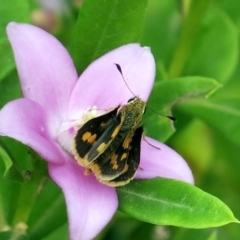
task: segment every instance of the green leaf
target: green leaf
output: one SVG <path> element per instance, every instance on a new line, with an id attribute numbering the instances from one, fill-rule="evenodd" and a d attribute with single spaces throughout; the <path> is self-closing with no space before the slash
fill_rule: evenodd
<path id="1" fill-rule="evenodd" d="M 234 77 L 208 99 L 189 99 L 180 103 L 176 106 L 176 110 L 180 111 L 182 115 L 182 113 L 186 113 L 192 117 L 197 117 L 203 120 L 207 123 L 213 128 L 220 132 L 230 141 L 236 143 L 239 147 L 240 139 L 240 135 L 238 134 L 240 131 L 239 118 L 240 120 L 240 97 L 239 93 L 240 85 L 239 79 L 240 75 L 240 71 L 236 71 Z"/>
<path id="2" fill-rule="evenodd" d="M 210 228 L 208 229 L 191 229 L 181 228 L 177 228 L 173 235 L 169 240 L 188 240 L 186 239 L 195 240 L 217 240 L 217 230 L 219 233 L 219 230 Z"/>
<path id="3" fill-rule="evenodd" d="M 182 71 L 184 66 L 185 66 L 187 58 L 191 49 L 192 43 L 195 39 L 199 30 L 202 20 L 203 17 L 206 11 L 210 1 L 208 0 L 202 0 L 200 1 L 193 1 L 186 3 L 185 1 L 185 4 L 189 4 L 189 8 L 182 10 L 182 26 L 180 38 L 178 43 L 174 54 L 169 68 L 169 74 L 170 78 L 177 77 L 181 75 L 182 75 Z"/>
<path id="4" fill-rule="evenodd" d="M 70 48 L 70 52 L 73 58 L 76 67 L 79 73 L 80 73 L 93 61 L 105 53 L 124 44 L 135 42 L 139 40 L 144 20 L 147 4 L 147 0 L 130 0 L 132 1 L 124 0 L 120 1 L 116 0 L 107 0 L 103 1 L 95 0 L 85 0 L 81 8 L 72 37 L 72 42 Z"/>
<path id="5" fill-rule="evenodd" d="M 12 71 L 1 81 L 0 82 L 0 92 L 5 94 L 1 94 L 0 97 L 0 108 L 1 108 L 8 102 L 12 100 L 17 98 L 21 98 L 22 96 L 20 85 L 20 80 L 19 82 L 18 76 L 16 71 Z"/>
<path id="6" fill-rule="evenodd" d="M 16 210 L 16 204 L 15 204 L 18 198 L 18 194 L 20 189 L 20 184 L 14 181 L 9 181 L 3 178 L 4 170 L 5 172 L 5 167 L 4 163 L 0 159 L 0 219 L 1 229 L 5 229 L 9 228 L 9 224 L 10 224 L 12 220 Z"/>
<path id="7" fill-rule="evenodd" d="M 199 75 L 216 79 L 220 82 L 226 82 L 233 72 L 236 66 L 238 59 L 238 31 L 236 27 L 229 17 L 223 12 L 219 11 L 211 11 L 205 20 L 200 31 L 194 41 L 189 58 L 185 65 L 184 75 Z"/>
<path id="8" fill-rule="evenodd" d="M 1 1 L 0 10 L 0 17 L 1 15 L 0 22 L 0 36 L 6 35 L 5 34 L 5 30 L 6 26 L 8 23 L 13 21 L 18 22 L 28 22 L 30 21 L 30 17 L 29 6 L 28 0 L 9 0 L 7 1 Z"/>
<path id="9" fill-rule="evenodd" d="M 67 220 L 66 205 L 63 195 L 59 187 L 50 180 L 49 180 L 45 186 L 41 194 L 39 194 L 33 207 L 28 223 L 29 228 L 28 232 L 31 239 L 42 239 L 51 234 L 56 230 L 65 224 L 66 224 Z M 58 239 L 60 238 L 55 238 Z"/>
<path id="10" fill-rule="evenodd" d="M 10 48 L 10 44 L 8 41 L 5 37 L 0 36 L 0 70 L 1 68 L 0 75 L 0 81 L 12 70 L 13 70 L 15 66 L 14 59 L 11 47 Z"/>
<path id="11" fill-rule="evenodd" d="M 13 157 L 1 141 L 0 142 L 0 157 L 3 161 L 5 165 L 5 171 L 3 177 L 6 179 L 18 182 L 24 182 L 24 179 L 22 174 L 20 170 L 16 164 L 15 165 L 15 161 Z"/>
<path id="12" fill-rule="evenodd" d="M 16 231 L 3 231 L 5 232 L 0 232 L 0 239 L 3 240 L 28 240 L 30 239 L 27 235 L 15 232 Z"/>
<path id="13" fill-rule="evenodd" d="M 240 28 L 240 18 L 239 14 L 240 2 L 237 0 L 230 0 L 228 1 L 215 1 L 211 3 L 213 3 L 217 6 L 214 7 L 220 8 L 226 13 L 227 13 L 229 17 L 233 20 L 233 21 L 237 26 L 239 30 Z"/>
<path id="14" fill-rule="evenodd" d="M 145 123 L 145 131 L 146 135 L 150 136 L 160 141 L 165 141 L 174 133 L 174 129 L 170 120 L 164 117 L 159 117 L 151 111 L 151 109 L 165 115 L 171 115 L 171 109 L 174 104 L 181 100 L 186 99 L 191 97 L 202 96 L 208 96 L 215 91 L 220 85 L 214 80 L 209 78 L 197 77 L 183 77 L 171 80 L 161 81 L 155 83 L 154 87 L 148 102 L 147 107 L 152 108 L 147 110 L 145 117 L 144 115 Z"/>
<path id="15" fill-rule="evenodd" d="M 161 142 L 165 142 L 175 131 L 175 130 L 172 124 L 171 120 L 168 119 L 168 118 L 160 116 L 160 117 L 154 113 L 153 112 L 152 116 L 147 117 L 145 121 L 143 122 L 144 124 L 144 135 L 151 137 Z"/>
<path id="16" fill-rule="evenodd" d="M 181 77 L 175 79 L 156 82 L 153 89 L 150 97 L 148 103 L 149 106 L 154 107 L 154 109 L 159 110 L 169 108 L 177 102 L 177 101 L 193 97 L 200 96 L 207 97 L 215 91 L 220 87 L 219 83 L 213 79 L 209 78 L 199 77 Z"/>
<path id="17" fill-rule="evenodd" d="M 117 189 L 119 200 L 119 209 L 127 214 L 140 220 L 159 225 L 171 225 L 189 228 L 205 228 L 221 226 L 233 222 L 238 222 L 229 208 L 217 198 L 187 183 L 171 179 L 159 178 L 148 180 L 136 180 L 125 186 Z"/>
<path id="18" fill-rule="evenodd" d="M 178 39 L 179 28 L 181 23 L 176 3 L 175 1 L 163 0 L 159 1 L 153 0 L 149 0 L 146 14 L 146 18 L 141 38 L 141 42 L 143 46 L 151 46 L 151 50 L 157 63 L 157 64 L 168 61 L 173 54 L 175 47 L 177 43 Z"/>
<path id="19" fill-rule="evenodd" d="M 30 14 L 29 10 L 28 1 L 26 0 L 9 0 L 7 1 L 1 1 L 0 8 L 0 62 L 0 80 L 4 78 L 14 67 L 15 66 L 12 51 L 9 43 L 6 36 L 5 30 L 8 23 L 13 21 L 18 22 L 29 22 L 30 18 Z"/>
<path id="20" fill-rule="evenodd" d="M 212 127 L 217 129 L 225 135 L 229 139 L 233 141 L 239 145 L 240 141 L 240 133 L 239 135 L 240 128 L 239 124 L 240 114 L 240 109 L 235 107 L 231 104 L 223 103 L 212 100 L 196 99 L 192 99 L 178 105 L 178 109 L 185 112 L 189 113 L 195 117 L 201 118 L 212 126 Z"/>
<path id="21" fill-rule="evenodd" d="M 217 233 L 215 230 L 209 237 L 207 240 L 217 240 L 218 238 L 217 237 Z"/>
<path id="22" fill-rule="evenodd" d="M 68 229 L 69 227 L 68 223 L 65 223 L 65 224 L 58 228 L 54 229 L 54 231 L 50 233 L 50 234 L 45 237 L 44 236 L 44 240 L 65 239 L 69 239 L 69 233 Z"/>

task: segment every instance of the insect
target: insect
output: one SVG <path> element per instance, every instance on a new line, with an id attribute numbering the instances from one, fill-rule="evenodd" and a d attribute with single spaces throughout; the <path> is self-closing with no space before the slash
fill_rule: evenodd
<path id="1" fill-rule="evenodd" d="M 140 163 L 140 157 L 141 141 L 143 132 L 143 128 L 140 123 L 146 107 L 146 103 L 138 97 L 134 95 L 134 98 L 129 99 L 128 103 L 122 106 L 119 106 L 107 113 L 98 117 L 92 119 L 85 123 L 78 131 L 74 139 L 74 145 L 73 150 L 75 158 L 80 165 L 86 167 L 87 173 L 92 172 L 100 182 L 109 186 L 116 187 L 125 185 L 133 179 Z M 116 65 L 119 71 L 122 75 L 121 67 L 117 64 Z"/>

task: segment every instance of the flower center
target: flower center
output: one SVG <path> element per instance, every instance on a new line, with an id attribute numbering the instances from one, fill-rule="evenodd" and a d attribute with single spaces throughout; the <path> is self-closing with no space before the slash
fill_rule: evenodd
<path id="1" fill-rule="evenodd" d="M 62 146 L 63 149 L 72 155 L 73 155 L 72 148 L 72 146 L 73 140 L 78 130 L 87 122 L 91 119 L 99 116 L 107 112 L 104 110 L 100 110 L 95 106 L 91 107 L 93 108 L 87 108 L 86 110 L 82 110 L 79 118 L 77 119 L 70 119 L 63 122 L 62 123 L 58 129 L 57 138 L 58 143 Z"/>

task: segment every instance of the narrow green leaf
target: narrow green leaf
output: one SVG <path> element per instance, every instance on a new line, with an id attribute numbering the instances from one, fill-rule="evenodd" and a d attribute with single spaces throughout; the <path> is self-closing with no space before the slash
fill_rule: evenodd
<path id="1" fill-rule="evenodd" d="M 215 91 L 220 86 L 217 81 L 209 78 L 197 77 L 183 77 L 167 81 L 160 81 L 155 83 L 154 87 L 148 102 L 146 116 L 144 116 L 145 122 L 146 123 L 144 126 L 146 135 L 150 136 L 160 141 L 165 141 L 173 134 L 174 130 L 172 123 L 169 119 L 157 115 L 154 112 L 158 112 L 167 115 L 171 115 L 171 109 L 174 104 L 181 100 L 193 97 L 200 96 L 204 97 L 208 96 Z M 151 111 L 152 108 L 155 111 Z"/>
<path id="2" fill-rule="evenodd" d="M 9 0 L 5 1 L 1 1 L 0 8 L 0 17 L 1 15 L 0 22 L 0 34 L 1 38 L 4 34 L 5 36 L 5 30 L 6 26 L 8 23 L 13 21 L 18 22 L 28 22 L 30 21 L 30 17 L 29 6 L 28 0 Z"/>
<path id="3" fill-rule="evenodd" d="M 13 21 L 18 22 L 29 22 L 30 18 L 29 6 L 27 0 L 4 0 L 6 1 L 1 1 L 0 8 L 0 62 L 0 80 L 4 78 L 14 67 L 15 66 L 12 51 L 9 43 L 6 36 L 6 27 L 8 23 Z"/>
<path id="4" fill-rule="evenodd" d="M 233 21 L 237 26 L 239 30 L 240 28 L 240 15 L 239 17 L 240 2 L 236 0 L 231 0 L 229 1 L 214 1 L 214 3 L 218 9 L 221 8 L 224 12 L 228 14 L 228 15 Z"/>
<path id="5" fill-rule="evenodd" d="M 217 237 L 217 233 L 215 230 L 209 237 L 207 240 L 217 240 L 218 238 Z"/>
<path id="6" fill-rule="evenodd" d="M 160 81 L 155 83 L 153 90 L 149 99 L 148 104 L 150 106 L 156 110 L 160 110 L 164 109 L 169 108 L 174 105 L 177 101 L 189 98 L 198 96 L 207 97 L 215 91 L 220 87 L 219 83 L 213 79 L 209 78 L 199 77 L 183 77 L 165 81 Z"/>
<path id="7" fill-rule="evenodd" d="M 67 222 L 66 204 L 62 193 L 58 186 L 49 180 L 44 187 L 42 194 L 39 194 L 34 205 L 28 222 L 29 230 L 29 235 L 31 239 L 45 239 L 45 237 L 52 233 Z"/>
<path id="8" fill-rule="evenodd" d="M 0 81 L 12 70 L 13 70 L 15 66 L 12 50 L 8 41 L 5 37 L 0 36 L 0 70 L 1 68 L 0 75 Z"/>
<path id="9" fill-rule="evenodd" d="M 218 230 L 213 228 L 203 229 L 191 229 L 181 228 L 177 228 L 175 232 L 174 230 L 173 236 L 168 240 L 188 240 L 186 239 L 193 240 L 217 240 L 217 234 L 216 234 Z"/>
<path id="10" fill-rule="evenodd" d="M 5 171 L 3 177 L 6 179 L 18 182 L 24 182 L 24 179 L 20 170 L 16 164 L 15 165 L 15 161 L 8 150 L 6 148 L 2 142 L 0 140 L 0 157 L 3 161 L 5 165 Z"/>
<path id="11" fill-rule="evenodd" d="M 148 4 L 145 23 L 141 38 L 141 42 L 143 46 L 151 46 L 151 50 L 158 65 L 159 64 L 167 63 L 174 53 L 175 47 L 177 43 L 179 36 L 179 28 L 181 24 L 181 19 L 178 12 L 177 5 L 175 1 L 163 0 L 159 1 L 153 0 L 148 0 Z"/>
<path id="12" fill-rule="evenodd" d="M 174 127 L 173 126 L 172 121 L 167 118 L 162 116 L 158 116 L 157 114 L 153 113 L 150 114 L 152 115 L 145 118 L 147 119 L 143 122 L 144 124 L 144 133 L 145 135 L 153 138 L 161 142 L 165 142 L 175 131 Z M 150 109 L 149 112 L 151 111 Z"/>
<path id="13" fill-rule="evenodd" d="M 45 237 L 44 236 L 44 240 L 65 239 L 69 239 L 69 233 L 68 229 L 69 227 L 68 223 L 66 223 L 61 226 L 61 227 L 54 229 L 54 231 L 50 233 L 50 234 Z"/>
<path id="14" fill-rule="evenodd" d="M 212 127 L 217 129 L 225 135 L 229 139 L 233 141 L 238 144 L 240 143 L 240 135 L 239 133 L 240 129 L 239 122 L 240 116 L 240 112 L 239 108 L 234 107 L 234 105 L 220 102 L 212 100 L 198 99 L 192 99 L 178 105 L 178 109 L 194 116 L 202 119 L 211 125 Z"/>
<path id="15" fill-rule="evenodd" d="M 238 59 L 239 45 L 238 46 L 239 41 L 238 30 L 234 24 L 228 16 L 223 12 L 214 10 L 216 11 L 210 11 L 209 15 L 206 18 L 201 29 L 194 42 L 191 51 L 190 56 L 187 61 L 183 73 L 185 75 L 199 75 L 216 79 L 220 82 L 226 82 L 229 78 L 233 72 L 236 67 Z"/>
<path id="16" fill-rule="evenodd" d="M 1 81 L 0 82 L 0 92 L 5 94 L 0 94 L 0 108 L 1 108 L 8 102 L 12 100 L 17 98 L 21 98 L 22 96 L 20 85 L 20 82 L 17 75 L 17 71 L 12 71 Z"/>
<path id="17" fill-rule="evenodd" d="M 19 233 L 17 233 L 13 231 L 3 231 L 5 232 L 0 232 L 0 239 L 3 240 L 28 240 L 30 239 L 27 235 Z"/>
<path id="18" fill-rule="evenodd" d="M 124 0 L 120 1 L 116 0 L 107 0 L 103 1 L 95 0 L 84 0 L 72 37 L 72 42 L 70 47 L 70 51 L 77 69 L 80 74 L 91 62 L 105 53 L 124 44 L 135 42 L 139 40 L 144 20 L 147 4 L 147 0 L 130 0 L 132 1 Z"/>
<path id="19" fill-rule="evenodd" d="M 229 208 L 225 204 L 215 197 L 187 183 L 171 179 L 159 178 L 148 180 L 136 180 L 125 186 L 117 189 L 119 200 L 119 209 L 127 214 L 140 220 L 159 225 L 171 225 L 189 228 L 205 228 L 221 226 L 233 222 L 238 222 Z"/>
<path id="20" fill-rule="evenodd" d="M 5 171 L 5 166 L 2 160 L 0 160 L 0 218 L 1 230 L 7 230 L 10 228 L 9 225 L 11 223 L 16 210 L 16 205 L 12 203 L 14 203 L 17 201 L 20 188 L 20 184 L 14 181 L 10 181 L 3 178 L 3 175 Z"/>
<path id="21" fill-rule="evenodd" d="M 208 6 L 210 1 L 208 0 L 202 0 L 200 1 L 191 1 L 189 12 L 187 13 L 183 22 L 183 26 L 179 42 L 177 46 L 176 50 L 170 65 L 169 74 L 170 78 L 177 77 L 181 75 L 182 75 L 182 71 L 186 63 L 187 58 L 193 41 L 195 39 L 200 27 L 203 17 Z"/>

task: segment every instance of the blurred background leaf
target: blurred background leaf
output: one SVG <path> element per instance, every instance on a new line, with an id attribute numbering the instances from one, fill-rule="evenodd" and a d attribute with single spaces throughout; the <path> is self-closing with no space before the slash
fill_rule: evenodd
<path id="1" fill-rule="evenodd" d="M 179 102 L 185 100 L 183 99 L 195 98 L 198 96 L 207 97 L 211 94 L 218 89 L 219 85 L 217 81 L 209 78 L 197 77 L 184 77 L 180 78 L 177 78 L 170 81 L 160 81 L 155 83 L 147 105 L 147 111 L 144 117 L 145 126 L 144 130 L 145 134 L 156 139 L 160 141 L 165 141 L 173 134 L 175 130 L 173 126 L 173 122 L 166 117 L 159 115 L 171 116 L 172 114 L 171 110 L 174 105 Z"/>
<path id="2" fill-rule="evenodd" d="M 240 167 L 240 69 L 239 56 L 240 4 L 239 0 L 204 0 L 200 1 L 182 0 L 167 0 L 121 1 L 109 0 L 105 1 L 89 0 L 80 1 L 66 0 L 57 1 L 57 8 L 48 6 L 39 0 L 5 0 L 0 3 L 0 107 L 4 106 L 8 101 L 21 97 L 20 86 L 11 50 L 5 32 L 6 23 L 13 21 L 34 23 L 56 35 L 68 48 L 80 73 L 96 58 L 114 48 L 126 43 L 138 41 L 143 45 L 150 46 L 156 61 L 157 68 L 155 85 L 148 103 L 148 108 L 143 122 L 146 134 L 165 142 L 184 157 L 193 171 L 197 187 L 218 198 L 230 207 L 236 217 L 240 220 L 240 179 L 239 175 Z M 179 227 L 161 226 L 143 222 L 119 212 L 96 239 L 101 240 L 117 239 L 183 240 L 187 239 L 206 240 L 238 240 L 240 236 L 240 228 L 238 224 L 230 224 L 221 227 L 196 230 Z M 18 235 L 19 239 L 49 240 L 62 239 L 69 239 L 65 202 L 60 189 L 51 181 L 43 177 L 34 201 L 32 210 L 27 221 L 28 228 L 27 235 Z M 14 222 L 22 192 L 22 184 L 1 177 L 0 184 L 0 231 L 0 239 L 10 239 L 14 233 Z M 1 137 L 7 157 L 14 160 L 20 173 L 34 170 L 28 147 L 11 139 Z M 155 112 L 176 117 L 177 121 L 173 123 L 169 119 L 158 116 Z M 0 171 L 2 177 L 6 171 L 6 166 L 0 160 Z M 46 11 L 51 13 L 49 19 Z"/>
<path id="3" fill-rule="evenodd" d="M 3 143 L 3 142 L 0 141 L 0 158 L 3 162 L 5 166 L 5 171 L 3 175 L 4 178 L 13 181 L 20 182 L 20 183 L 24 181 L 23 177 L 18 166 L 17 166 L 16 162 L 11 154 L 11 152 L 7 149 Z"/>
<path id="4" fill-rule="evenodd" d="M 147 0 L 131 0 L 113 1 L 109 0 L 105 1 L 92 0 L 90 1 L 84 1 L 78 17 L 74 31 L 73 30 L 72 41 L 70 51 L 78 71 L 80 73 L 93 61 L 105 53 L 111 50 L 127 43 L 139 41 L 147 5 Z"/>
<path id="5" fill-rule="evenodd" d="M 235 70 L 239 55 L 238 36 L 238 29 L 227 15 L 223 11 L 214 9 L 209 9 L 208 12 L 196 37 L 192 44 L 188 60 L 187 59 L 183 73 L 185 75 L 199 75 L 214 78 L 221 82 L 225 82 L 229 80 L 229 78 L 233 72 Z"/>
<path id="6" fill-rule="evenodd" d="M 29 10 L 28 1 L 26 0 L 11 0 L 7 1 L 2 1 L 0 5 L 0 17 L 1 15 L 0 22 L 0 57 L 1 55 L 0 62 L 0 81 L 13 69 L 15 65 L 11 48 L 6 35 L 6 27 L 8 23 L 13 21 L 18 22 L 29 22 L 30 18 L 30 14 Z"/>

